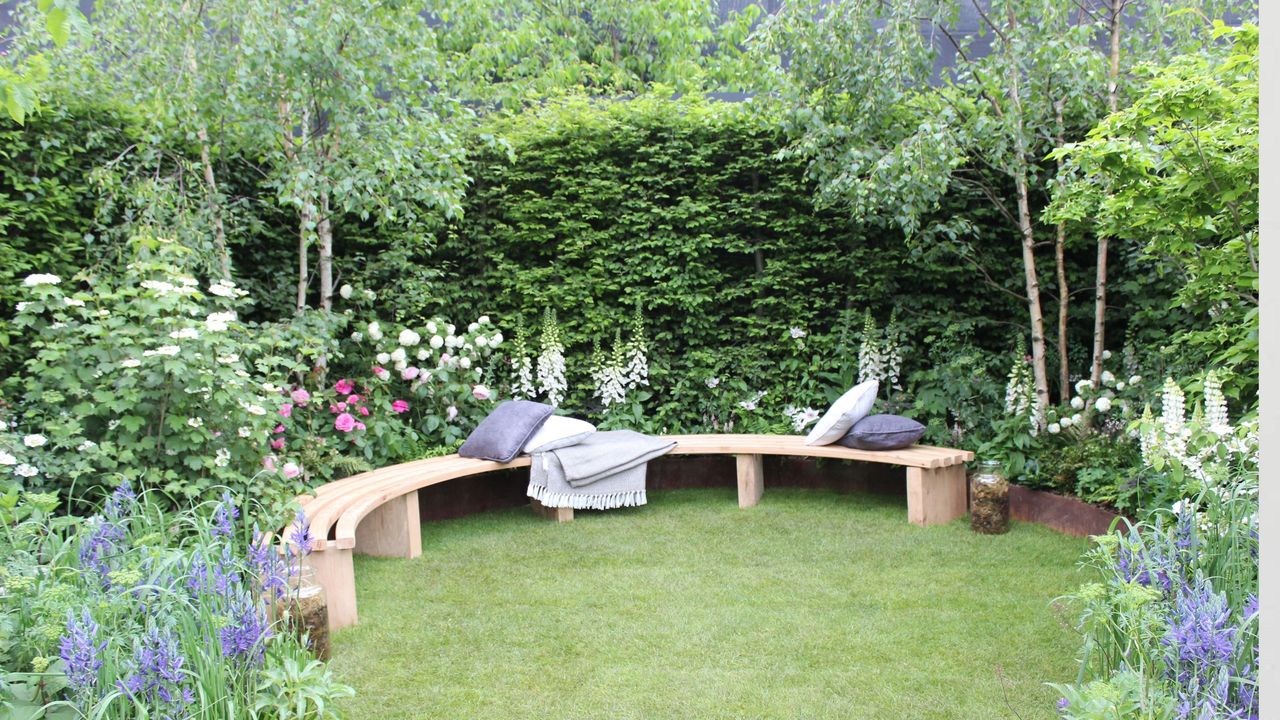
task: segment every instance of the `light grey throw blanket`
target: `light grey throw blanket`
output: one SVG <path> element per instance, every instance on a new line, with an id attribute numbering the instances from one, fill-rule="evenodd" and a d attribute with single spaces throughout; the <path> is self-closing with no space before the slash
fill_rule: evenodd
<path id="1" fill-rule="evenodd" d="M 668 452 L 675 447 L 676 442 L 627 430 L 594 432 L 579 444 L 533 455 L 527 494 L 547 507 L 567 507 L 577 509 L 604 509 L 647 504 L 645 483 L 647 462 Z"/>

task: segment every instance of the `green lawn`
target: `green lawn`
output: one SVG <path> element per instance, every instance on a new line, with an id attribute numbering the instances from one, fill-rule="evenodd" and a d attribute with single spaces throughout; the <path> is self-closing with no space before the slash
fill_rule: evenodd
<path id="1" fill-rule="evenodd" d="M 576 521 L 559 526 L 536 518 L 526 507 L 424 526 L 422 557 L 410 561 L 359 557 L 356 562 L 361 624 L 334 634 L 333 669 L 358 692 L 345 706 L 349 720 L 559 718 L 657 719 L 732 718 L 1050 718 L 1056 697 L 1043 682 L 1072 680 L 1077 642 L 1051 601 L 1079 583 L 1075 564 L 1086 543 L 1034 525 L 1018 524 L 1005 536 L 976 536 L 963 521 L 924 530 L 906 523 L 904 499 L 786 489 L 767 491 L 759 507 L 739 511 L 734 490 L 687 490 L 652 493 L 649 506 L 606 513 L 579 512 Z"/>

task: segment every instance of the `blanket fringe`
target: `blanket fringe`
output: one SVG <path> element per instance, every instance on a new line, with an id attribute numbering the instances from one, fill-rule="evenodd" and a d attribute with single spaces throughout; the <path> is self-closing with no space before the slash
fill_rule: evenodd
<path id="1" fill-rule="evenodd" d="M 647 495 L 645 490 L 619 492 L 604 494 L 589 494 L 549 492 L 547 488 L 530 482 L 526 494 L 547 507 L 566 507 L 576 509 L 602 510 L 623 507 L 633 507 L 647 504 Z"/>

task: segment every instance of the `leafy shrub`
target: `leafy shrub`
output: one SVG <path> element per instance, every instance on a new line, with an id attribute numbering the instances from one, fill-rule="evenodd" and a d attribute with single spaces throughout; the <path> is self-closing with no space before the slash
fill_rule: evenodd
<path id="1" fill-rule="evenodd" d="M 351 692 L 312 665 L 304 640 L 291 630 L 285 612 L 300 557 L 296 552 L 283 557 L 247 528 L 231 494 L 172 515 L 125 484 L 116 489 L 100 513 L 86 519 L 48 514 L 59 503 L 55 495 L 29 495 L 8 520 L 0 547 L 5 592 L 0 598 L 0 666 L 7 668 L 0 695 L 8 717 L 58 718 L 91 717 L 122 720 L 138 717 L 190 717 L 198 707 L 200 717 L 272 720 L 332 717 L 331 701 Z M 259 702 L 264 688 L 284 676 L 290 682 L 275 688 L 276 697 L 290 704 Z M 288 547 L 306 550 L 310 541 L 301 527 Z"/>

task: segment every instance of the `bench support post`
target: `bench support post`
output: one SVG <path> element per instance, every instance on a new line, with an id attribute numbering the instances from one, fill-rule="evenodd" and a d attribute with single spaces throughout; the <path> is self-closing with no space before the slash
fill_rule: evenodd
<path id="1" fill-rule="evenodd" d="M 351 550 L 333 548 L 311 553 L 306 560 L 316 571 L 316 580 L 323 588 L 326 595 L 329 631 L 333 631 L 356 624 L 358 620 L 356 600 L 354 570 Z"/>
<path id="2" fill-rule="evenodd" d="M 966 478 L 965 465 L 958 464 L 950 466 L 930 469 L 914 467 L 907 467 L 907 488 L 908 518 L 911 523 L 921 526 L 927 526 L 946 523 L 964 515 L 967 510 Z"/>
<path id="3" fill-rule="evenodd" d="M 419 513 L 418 496 L 416 491 L 411 491 L 381 505 L 361 520 L 356 529 L 356 539 L 355 546 L 360 554 L 390 557 L 415 558 L 421 554 L 421 519 Z"/>
<path id="4" fill-rule="evenodd" d="M 573 520 L 573 508 L 563 507 L 549 507 L 544 505 L 536 499 L 530 497 L 530 504 L 533 510 L 544 518 L 558 522 L 567 522 Z"/>
<path id="5" fill-rule="evenodd" d="M 745 508 L 757 505 L 762 496 L 764 479 L 763 466 L 763 455 L 744 455 L 736 455 L 739 508 Z"/>

